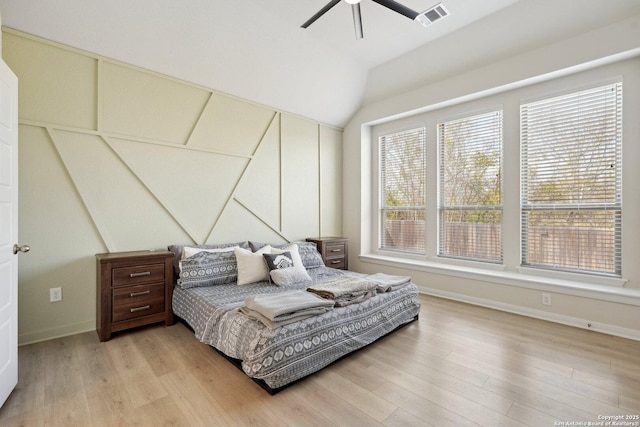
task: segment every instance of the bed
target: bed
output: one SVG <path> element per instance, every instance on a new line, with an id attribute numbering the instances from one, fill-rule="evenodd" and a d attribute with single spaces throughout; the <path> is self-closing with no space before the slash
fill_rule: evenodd
<path id="1" fill-rule="evenodd" d="M 313 290 L 325 284 L 342 281 L 375 279 L 377 283 L 400 283 L 395 276 L 367 275 L 325 267 L 314 243 L 306 242 L 283 245 L 269 245 L 251 242 L 238 242 L 224 245 L 204 246 L 168 246 L 174 253 L 177 282 L 174 286 L 172 304 L 174 314 L 191 328 L 198 340 L 209 345 L 239 367 L 251 378 L 272 394 L 417 319 L 420 307 L 417 287 L 409 281 L 399 286 L 388 286 L 373 292 L 367 297 L 330 307 L 316 314 L 268 326 L 262 321 L 247 314 L 247 299 L 257 297 L 276 299 L 288 293 Z M 265 277 L 247 270 L 247 259 L 252 258 L 255 266 L 267 251 L 285 255 L 284 269 L 272 268 Z M 279 286 L 271 277 L 282 277 L 272 273 L 290 273 L 301 264 L 306 275 L 303 280 L 298 280 L 297 273 Z M 278 256 L 279 263 L 284 257 Z"/>

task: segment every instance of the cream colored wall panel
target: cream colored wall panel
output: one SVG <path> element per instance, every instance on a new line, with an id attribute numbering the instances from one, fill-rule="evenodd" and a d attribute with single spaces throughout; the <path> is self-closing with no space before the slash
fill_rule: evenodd
<path id="1" fill-rule="evenodd" d="M 89 330 L 95 327 L 95 261 L 93 254 L 106 251 L 105 247 L 90 216 L 77 192 L 45 129 L 21 125 L 19 129 L 19 147 L 20 151 L 19 166 L 19 210 L 20 214 L 19 231 L 21 241 L 29 244 L 31 248 L 29 255 L 20 258 L 19 273 L 19 339 L 21 343 L 63 335 L 68 332 Z M 61 286 L 63 290 L 63 301 L 54 304 L 49 302 L 49 288 Z"/>
<path id="2" fill-rule="evenodd" d="M 264 107 L 221 94 L 213 93 L 202 115 L 189 140 L 189 145 L 223 152 L 252 155 L 274 116 L 274 111 Z"/>
<path id="3" fill-rule="evenodd" d="M 215 222 L 221 213 L 228 198 L 235 187 L 249 159 L 190 150 L 181 148 L 134 142 L 120 139 L 109 138 L 108 142 L 138 177 L 197 243 L 203 243 L 207 238 Z"/>
<path id="4" fill-rule="evenodd" d="M 96 129 L 96 75 L 97 60 L 53 46 L 17 36 L 10 33 L 4 33 L 3 42 L 3 58 L 19 78 L 19 118 L 89 129 Z"/>
<path id="5" fill-rule="evenodd" d="M 201 113 L 209 96 L 209 92 L 176 81 L 105 61 L 101 66 L 102 120 L 103 131 L 130 136 L 180 144 L 185 143 Z"/>
<path id="6" fill-rule="evenodd" d="M 236 192 L 239 199 L 245 203 L 263 220 L 279 229 L 280 225 L 281 184 L 280 177 L 280 121 L 276 118 L 271 124 L 255 154 L 251 160 L 244 174 Z"/>
<path id="7" fill-rule="evenodd" d="M 319 235 L 319 168 L 318 127 L 317 123 L 282 113 L 281 145 L 282 173 L 282 232 L 294 239 L 299 239 Z"/>
<path id="8" fill-rule="evenodd" d="M 210 239 L 207 243 L 217 243 L 250 240 L 258 242 L 273 243 L 285 243 L 288 241 L 282 235 L 272 228 L 271 224 L 266 224 L 262 221 L 251 211 L 235 200 L 231 200 L 222 215 L 214 230 Z"/>
<path id="9" fill-rule="evenodd" d="M 322 236 L 342 236 L 342 171 L 343 167 L 342 160 L 342 131 L 324 126 L 320 126 L 320 199 L 321 217 L 320 232 Z"/>
<path id="10" fill-rule="evenodd" d="M 54 131 L 54 142 L 80 194 L 110 251 L 119 251 L 166 247 L 168 241 L 188 241 L 187 235 L 141 182 L 114 153 L 100 137 L 60 131 Z"/>

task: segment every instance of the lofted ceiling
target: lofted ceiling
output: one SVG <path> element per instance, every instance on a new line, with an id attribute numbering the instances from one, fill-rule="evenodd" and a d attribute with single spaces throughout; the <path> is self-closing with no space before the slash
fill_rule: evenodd
<path id="1" fill-rule="evenodd" d="M 364 102 L 370 102 L 395 90 L 409 90 L 412 85 L 512 54 L 520 49 L 530 49 L 584 32 L 640 12 L 640 0 L 441 0 L 451 15 L 425 28 L 419 24 L 370 0 L 361 0 L 364 39 L 356 40 L 350 6 L 342 1 L 305 30 L 299 27 L 330 0 L 108 0 L 0 0 L 0 15 L 5 26 L 211 88 L 223 92 L 332 125 L 343 127 Z M 398 0 L 401 4 L 421 12 L 437 4 L 437 0 Z M 404 75 L 419 58 L 429 57 L 435 66 L 412 70 L 411 81 Z"/>

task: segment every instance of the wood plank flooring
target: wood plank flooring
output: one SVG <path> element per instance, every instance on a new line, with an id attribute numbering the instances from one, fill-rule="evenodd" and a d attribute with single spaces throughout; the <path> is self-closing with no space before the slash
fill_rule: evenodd
<path id="1" fill-rule="evenodd" d="M 624 339 L 423 295 L 420 320 L 273 396 L 269 395 L 218 354 L 196 340 L 184 324 L 151 326 L 115 335 L 110 341 L 100 344 L 95 331 L 19 348 L 19 384 L 0 411 L 0 426 L 224 426 L 228 425 L 303 426 L 556 426 L 561 422 L 585 423 L 602 421 L 598 416 L 640 415 L 640 342 Z"/>

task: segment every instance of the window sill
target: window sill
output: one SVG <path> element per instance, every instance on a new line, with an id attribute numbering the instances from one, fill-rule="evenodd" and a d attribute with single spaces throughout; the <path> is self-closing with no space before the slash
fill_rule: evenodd
<path id="1" fill-rule="evenodd" d="M 580 274 L 544 272 L 529 268 L 519 268 L 517 272 L 507 271 L 501 266 L 490 265 L 486 267 L 480 263 L 465 262 L 455 263 L 437 261 L 402 258 L 379 254 L 363 254 L 358 257 L 362 262 L 412 270 L 429 273 L 451 276 L 500 284 L 588 298 L 631 305 L 640 306 L 640 290 L 630 289 L 624 287 L 626 280 L 617 278 L 590 276 L 582 278 Z"/>

